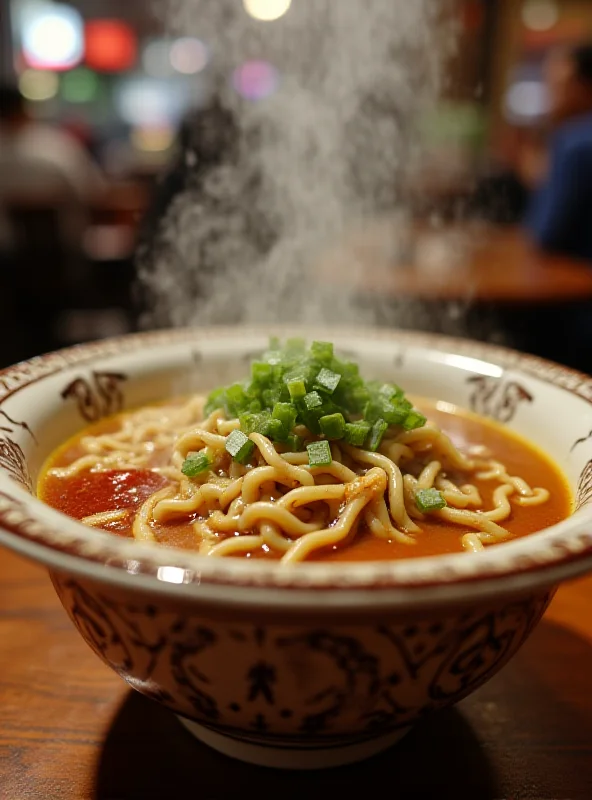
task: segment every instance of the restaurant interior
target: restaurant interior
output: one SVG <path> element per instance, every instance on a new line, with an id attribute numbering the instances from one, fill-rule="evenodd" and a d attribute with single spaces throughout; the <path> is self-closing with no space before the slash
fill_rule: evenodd
<path id="1" fill-rule="evenodd" d="M 495 347 L 511 347 L 592 375 L 592 0 L 0 0 L 0 800 L 149 800 L 156 797 L 357 799 L 383 785 L 396 798 L 474 800 L 592 799 L 592 579 L 592 472 L 592 378 Z M 148 336 L 19 365 L 43 353 L 156 328 L 234 324 L 230 331 Z M 280 327 L 297 322 L 312 341 L 339 324 L 334 340 L 306 343 Z M 197 394 L 232 379 L 251 361 L 249 381 L 213 391 L 208 404 Z M 397 328 L 464 339 L 402 338 Z M 263 336 L 244 327 L 257 322 L 271 334 L 269 351 L 261 355 Z M 396 384 L 413 383 L 416 409 Z M 349 561 L 348 546 L 371 548 Z M 354 324 L 380 328 L 349 336 Z"/>
<path id="2" fill-rule="evenodd" d="M 0 3 L 1 79 L 5 91 L 0 140 L 0 366 L 65 346 L 146 328 L 146 297 L 136 275 L 142 227 L 153 223 L 162 179 L 178 157 L 180 127 L 189 114 L 197 115 L 210 105 L 219 77 L 213 66 L 217 46 L 207 25 L 201 38 L 199 17 L 190 35 L 180 35 L 171 28 L 162 4 L 135 0 L 10 0 Z M 581 0 L 457 0 L 452 3 L 455 38 L 438 104 L 426 110 L 422 126 L 422 157 L 405 187 L 406 234 L 393 224 L 400 200 L 385 204 L 343 239 L 331 241 L 311 275 L 330 295 L 346 288 L 361 307 L 372 307 L 372 320 L 381 324 L 432 330 L 510 345 L 584 369 L 592 368 L 586 339 L 589 304 L 592 300 L 592 270 L 582 255 L 537 247 L 523 224 L 530 193 L 521 172 L 535 148 L 547 147 L 545 59 L 554 48 L 584 41 L 592 31 L 592 3 Z M 222 78 L 244 103 L 256 106 L 282 90 L 282 69 L 255 54 Z M 261 25 L 292 10 L 289 2 L 245 1 L 243 10 Z M 39 150 L 33 154 L 13 141 L 26 131 Z M 21 115 L 21 134 L 16 134 L 12 118 Z M 567 336 L 557 335 L 569 321 L 574 331 Z M 357 262 L 358 270 L 348 270 L 348 260 Z"/>

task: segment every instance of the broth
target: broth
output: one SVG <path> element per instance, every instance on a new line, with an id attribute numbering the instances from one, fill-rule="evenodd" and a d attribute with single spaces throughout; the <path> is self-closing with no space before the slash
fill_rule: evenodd
<path id="1" fill-rule="evenodd" d="M 165 450 L 157 451 L 151 458 L 147 468 L 93 472 L 86 470 L 70 477 L 60 477 L 50 474 L 51 469 L 70 465 L 83 455 L 82 440 L 84 436 L 112 433 L 120 429 L 123 416 L 119 415 L 96 424 L 82 432 L 52 454 L 45 466 L 38 484 L 38 498 L 60 511 L 78 520 L 103 512 L 124 510 L 128 512 L 123 518 L 101 525 L 104 529 L 118 536 L 131 537 L 133 516 L 146 499 L 169 484 L 169 478 L 150 470 L 166 463 L 170 454 Z M 504 463 L 510 475 L 520 475 L 530 486 L 545 487 L 550 493 L 549 501 L 539 505 L 523 506 L 512 504 L 512 511 L 504 526 L 514 538 L 534 533 L 565 519 L 572 511 L 572 498 L 566 480 L 558 468 L 537 448 L 500 424 L 447 404 L 418 399 L 416 405 L 427 417 L 447 434 L 459 450 L 464 452 L 476 445 L 487 447 L 496 459 Z M 385 560 L 428 556 L 462 551 L 461 535 L 470 531 L 456 524 L 428 516 L 421 523 L 421 531 L 413 535 L 414 545 L 375 537 L 362 524 L 355 538 L 347 543 L 325 548 L 312 554 L 310 561 L 354 561 Z M 192 523 L 199 517 L 195 513 L 181 523 L 171 522 L 153 524 L 154 537 L 158 542 L 179 548 L 196 549 L 196 536 Z M 471 483 L 477 487 L 487 508 L 492 507 L 494 487 L 491 481 L 471 476 Z M 278 553 L 260 548 L 240 555 L 249 558 L 279 558 Z M 458 480 L 462 484 L 463 475 L 458 473 Z"/>

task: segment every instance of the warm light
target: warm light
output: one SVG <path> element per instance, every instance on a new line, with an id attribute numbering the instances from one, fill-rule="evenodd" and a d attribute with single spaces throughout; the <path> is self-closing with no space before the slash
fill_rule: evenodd
<path id="1" fill-rule="evenodd" d="M 118 72 L 125 71 L 134 66 L 137 58 L 137 38 L 132 28 L 124 22 L 106 19 L 90 21 L 85 27 L 86 51 L 86 62 L 89 67 L 104 72 Z"/>
<path id="2" fill-rule="evenodd" d="M 135 148 L 144 152 L 153 153 L 158 153 L 166 151 L 171 147 L 174 141 L 174 130 L 169 127 L 163 127 L 161 128 L 137 128 L 132 131 L 131 140 Z"/>
<path id="3" fill-rule="evenodd" d="M 174 73 L 170 61 L 171 44 L 169 40 L 165 39 L 154 39 L 145 46 L 142 57 L 142 62 L 145 72 L 152 77 L 159 78 L 165 78 L 169 77 Z"/>
<path id="4" fill-rule="evenodd" d="M 531 30 L 540 32 L 552 29 L 558 23 L 560 13 L 557 3 L 552 0 L 527 0 L 522 7 L 522 17 L 524 25 Z"/>
<path id="5" fill-rule="evenodd" d="M 19 89 L 23 97 L 31 101 L 46 101 L 52 99 L 57 95 L 59 88 L 59 78 L 55 73 L 51 72 L 28 69 L 23 72 L 19 80 Z"/>
<path id="6" fill-rule="evenodd" d="M 99 91 L 99 80 L 97 74 L 85 68 L 79 68 L 72 71 L 65 73 L 62 80 L 62 97 L 68 102 L 74 104 L 79 104 L 92 102 L 96 97 Z"/>
<path id="7" fill-rule="evenodd" d="M 260 100 L 269 96 L 275 92 L 279 82 L 279 78 L 277 70 L 270 63 L 263 61 L 248 61 L 236 70 L 233 76 L 233 85 L 236 91 L 247 100 Z"/>
<path id="8" fill-rule="evenodd" d="M 177 72 L 190 75 L 199 73 L 205 68 L 208 62 L 208 52 L 206 46 L 198 39 L 188 37 L 184 37 L 174 42 L 170 51 L 170 63 Z"/>
<path id="9" fill-rule="evenodd" d="M 548 94 L 545 85 L 539 81 L 531 80 L 526 80 L 517 82 L 511 86 L 507 94 L 506 101 L 506 107 L 510 117 L 514 119 L 531 119 L 544 116 L 548 110 Z"/>
<path id="10" fill-rule="evenodd" d="M 266 21 L 271 21 L 276 20 L 285 15 L 290 8 L 292 0 L 243 0 L 244 7 L 248 14 L 257 20 Z"/>
<path id="11" fill-rule="evenodd" d="M 81 61 L 84 53 L 82 16 L 75 9 L 66 5 L 56 4 L 52 6 L 42 6 L 39 13 L 31 13 L 24 27 L 22 39 L 24 56 L 28 65 L 41 69 L 49 69 L 60 70 L 72 68 Z"/>

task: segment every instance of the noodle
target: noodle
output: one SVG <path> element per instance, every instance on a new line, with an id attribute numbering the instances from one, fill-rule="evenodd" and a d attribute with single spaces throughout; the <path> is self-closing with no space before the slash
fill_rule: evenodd
<path id="1" fill-rule="evenodd" d="M 474 553 L 511 537 L 502 524 L 512 516 L 512 505 L 533 506 L 548 502 L 549 490 L 531 487 L 522 477 L 510 475 L 505 467 L 482 448 L 473 448 L 468 456 L 457 449 L 449 437 L 430 424 L 409 432 L 391 426 L 376 453 L 341 442 L 331 442 L 331 464 L 310 467 L 308 452 L 289 452 L 289 445 L 276 444 L 260 433 L 250 433 L 251 451 L 247 463 L 237 463 L 226 450 L 227 437 L 241 427 L 239 420 L 227 418 L 220 408 L 203 419 L 203 398 L 192 398 L 183 405 L 148 408 L 121 416 L 117 430 L 80 437 L 81 456 L 68 465 L 54 468 L 48 473 L 59 479 L 72 478 L 86 472 L 151 470 L 168 483 L 153 493 L 135 510 L 108 510 L 82 518 L 85 525 L 99 528 L 133 515 L 132 532 L 137 540 L 159 542 L 159 526 L 181 523 L 189 527 L 199 553 L 215 558 L 252 554 L 260 550 L 275 552 L 285 566 L 303 561 L 329 548 L 344 548 L 364 530 L 371 536 L 412 547 L 421 535 L 422 523 L 430 516 L 458 527 L 463 550 Z M 186 457 L 197 450 L 208 459 L 209 469 L 191 479 L 183 472 Z M 440 493 L 447 506 L 426 512 L 415 502 L 419 491 Z M 492 482 L 491 507 L 485 507 L 479 488 L 471 480 Z M 293 430 L 308 442 L 318 439 L 301 424 Z"/>

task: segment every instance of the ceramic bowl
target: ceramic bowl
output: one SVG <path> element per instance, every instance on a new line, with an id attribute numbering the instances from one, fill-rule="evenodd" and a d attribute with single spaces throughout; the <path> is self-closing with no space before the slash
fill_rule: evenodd
<path id="1" fill-rule="evenodd" d="M 347 564 L 299 564 L 290 569 L 239 559 L 211 560 L 183 551 L 125 540 L 86 527 L 41 504 L 33 495 L 38 472 L 50 451 L 86 425 L 117 411 L 193 391 L 207 390 L 245 374 L 249 359 L 267 345 L 267 332 L 243 329 L 211 329 L 145 334 L 78 347 L 31 360 L 0 373 L 0 543 L 48 567 L 58 595 L 79 632 L 96 654 L 138 691 L 172 709 L 195 735 L 218 750 L 243 760 L 276 767 L 326 767 L 355 761 L 387 748 L 424 715 L 459 701 L 496 673 L 521 646 L 541 618 L 558 584 L 592 567 L 592 379 L 538 359 L 491 346 L 437 337 L 371 330 L 314 332 L 315 338 L 331 338 L 340 349 L 361 362 L 366 375 L 398 381 L 411 393 L 439 398 L 499 420 L 538 444 L 563 470 L 573 490 L 575 512 L 569 519 L 540 533 L 471 555 L 463 553 L 398 562 Z M 298 329 L 273 331 L 297 336 Z"/>

